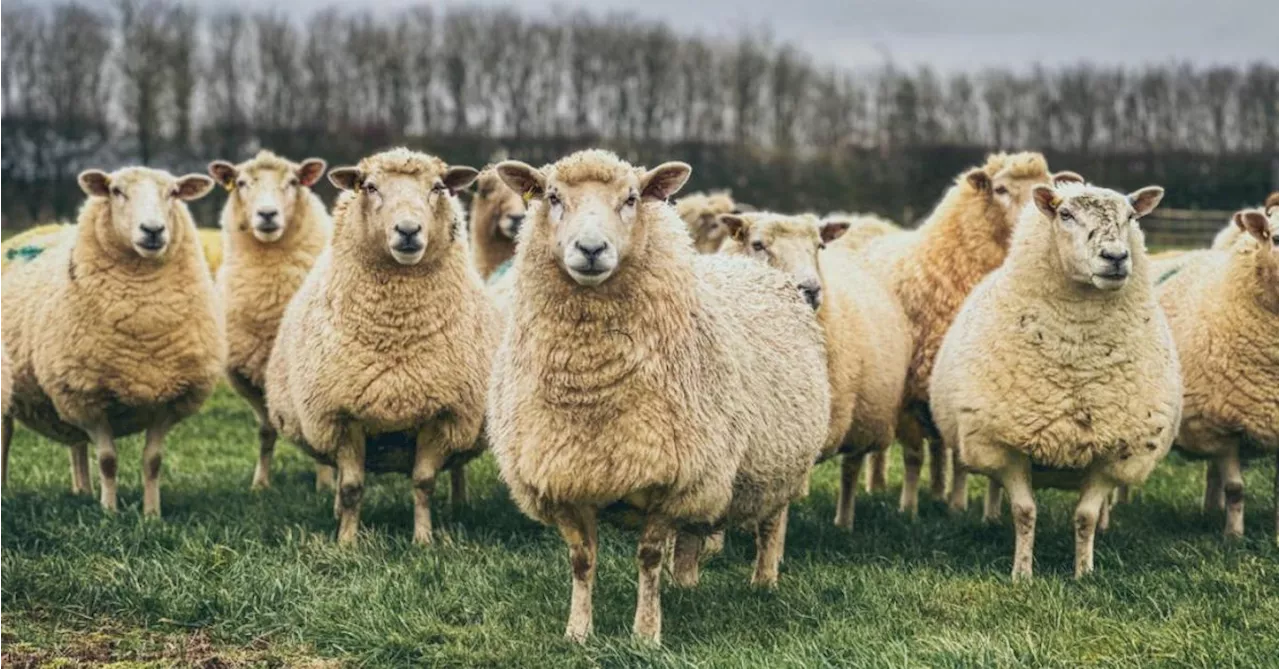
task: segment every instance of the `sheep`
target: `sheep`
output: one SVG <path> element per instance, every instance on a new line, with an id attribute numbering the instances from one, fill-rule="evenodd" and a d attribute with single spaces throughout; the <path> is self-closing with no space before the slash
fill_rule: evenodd
<path id="1" fill-rule="evenodd" d="M 720 220 L 729 232 L 720 253 L 752 257 L 791 274 L 815 310 L 825 336 L 831 399 L 830 422 L 823 457 L 842 454 L 840 489 L 835 525 L 852 529 L 855 490 L 860 467 L 866 454 L 883 451 L 893 443 L 910 353 L 910 327 L 896 298 L 883 286 L 869 276 L 856 259 L 856 247 L 840 244 L 852 224 L 844 219 L 819 220 L 814 216 L 744 215 L 723 215 Z"/>
<path id="2" fill-rule="evenodd" d="M 1032 486 L 1080 489 L 1075 516 L 1077 578 L 1093 570 L 1093 541 L 1102 508 L 1115 486 L 1141 483 L 1167 453 L 1178 428 L 1182 405 L 1182 386 L 1175 344 L 1151 285 L 1143 235 L 1136 222 L 1159 204 L 1164 189 L 1153 185 L 1125 195 L 1104 188 L 1074 183 L 1053 187 L 1039 184 L 1031 189 L 1032 204 L 1026 207 L 1017 225 L 1007 261 L 974 289 L 943 340 L 930 381 L 930 405 L 936 426 L 964 467 L 992 478 L 987 509 L 997 508 L 1000 487 L 1009 493 L 1016 535 L 1012 577 L 1031 578 L 1036 509 Z"/>
<path id="3" fill-rule="evenodd" d="M 558 528 L 569 547 L 574 582 L 565 637 L 581 642 L 591 633 L 597 514 L 607 507 L 632 508 L 643 519 L 637 554 L 639 577 L 634 634 L 657 643 L 661 630 L 659 584 L 664 543 L 675 532 L 677 573 L 696 578 L 697 553 L 707 532 L 729 524 L 755 524 L 758 553 L 752 583 L 762 587 L 776 586 L 789 502 L 801 493 L 825 439 L 830 400 L 821 330 L 793 281 L 783 273 L 746 259 L 694 253 L 686 227 L 666 201 L 686 182 L 691 170 L 685 163 L 667 162 L 645 172 L 603 150 L 577 152 L 541 169 L 509 160 L 498 165 L 498 174 L 515 191 L 537 200 L 517 250 L 510 319 L 491 374 L 488 435 L 504 481 L 522 513 Z"/>
<path id="4" fill-rule="evenodd" d="M 475 181 L 475 168 L 448 165 L 437 157 L 399 148 L 365 158 L 356 166 L 331 169 L 328 179 L 343 192 L 333 209 L 334 237 L 286 308 L 268 364 L 266 383 L 267 414 L 274 428 L 317 461 L 337 469 L 335 504 L 340 545 L 356 542 L 366 471 L 395 471 L 411 474 L 414 488 L 414 542 L 432 543 L 430 500 L 438 471 L 451 471 L 454 502 L 464 498 L 464 463 L 480 452 L 488 374 L 501 323 L 470 260 L 457 193 Z"/>
<path id="5" fill-rule="evenodd" d="M 847 223 L 847 231 L 838 237 L 839 245 L 851 249 L 861 248 L 868 240 L 891 234 L 901 234 L 906 231 L 894 222 L 874 214 L 867 214 L 832 212 L 823 219 L 823 223 Z"/>
<path id="6" fill-rule="evenodd" d="M 186 202 L 205 196 L 214 183 L 202 174 L 176 177 L 162 171 L 132 166 L 109 174 L 95 169 L 82 172 L 77 180 L 88 198 L 79 213 L 75 233 L 28 262 L 7 271 L 3 305 L 4 339 L 14 369 L 12 416 L 44 436 L 71 447 L 74 492 L 90 491 L 86 441 L 94 442 L 100 473 L 100 504 L 109 512 L 117 510 L 115 438 L 145 430 L 143 512 L 151 517 L 160 515 L 159 478 L 165 434 L 177 423 L 196 412 L 213 389 L 220 374 L 224 348 L 214 289 Z"/>
<path id="7" fill-rule="evenodd" d="M 713 191 L 709 193 L 693 193 L 676 200 L 674 204 L 678 215 L 686 224 L 689 236 L 693 239 L 695 248 L 699 253 L 708 254 L 717 253 L 726 235 L 726 231 L 717 219 L 721 215 L 741 211 L 729 191 Z"/>
<path id="8" fill-rule="evenodd" d="M 12 373 L 8 354 L 0 343 L 0 433 L 0 447 L 3 451 L 0 455 L 0 462 L 3 466 L 0 470 L 0 483 L 7 483 L 7 474 L 8 452 L 11 442 L 13 427 L 13 420 L 9 412 L 12 394 Z"/>
<path id="9" fill-rule="evenodd" d="M 928 413 L 928 379 L 939 344 L 967 294 L 985 276 L 1003 262 L 1017 217 L 1035 185 L 1082 182 L 1081 176 L 1069 171 L 1051 175 L 1043 155 L 1036 153 L 990 154 L 984 165 L 962 173 L 921 227 L 908 234 L 892 234 L 869 240 L 860 250 L 868 268 L 891 287 L 910 320 L 914 347 L 906 384 L 903 412 L 897 430 L 902 447 L 905 472 L 899 508 L 913 518 L 918 508 L 917 493 L 925 437 L 929 437 L 931 456 L 931 487 L 936 497 L 945 494 L 945 445 L 936 433 Z M 954 466 L 950 507 L 957 512 L 967 507 L 966 475 L 958 465 Z M 883 471 L 880 463 L 873 463 L 872 472 Z"/>
<path id="10" fill-rule="evenodd" d="M 497 175 L 492 166 L 486 166 L 476 181 L 476 190 L 471 203 L 469 218 L 470 236 L 474 262 L 482 278 L 490 280 L 505 273 L 515 253 L 517 235 L 527 212 L 526 202 L 520 195 L 507 187 Z"/>
<path id="11" fill-rule="evenodd" d="M 1244 210 L 1233 215 L 1234 224 L 1243 232 L 1231 249 L 1206 252 L 1158 287 L 1160 303 L 1166 313 L 1180 357 L 1185 389 L 1181 428 L 1174 447 L 1194 457 L 1208 459 L 1204 505 L 1207 510 L 1226 510 L 1225 535 L 1236 538 L 1243 535 L 1243 486 L 1240 461 L 1250 458 L 1276 455 L 1278 439 L 1278 358 L 1277 281 L 1277 207 L 1273 205 L 1265 211 Z"/>
<path id="12" fill-rule="evenodd" d="M 1215 250 L 1225 250 L 1233 248 L 1241 235 L 1242 231 L 1233 218 L 1216 235 L 1210 247 Z M 1280 192 L 1273 192 L 1266 199 L 1262 207 L 1264 212 L 1269 210 L 1274 207 L 1280 206 Z"/>
<path id="13" fill-rule="evenodd" d="M 236 165 L 218 159 L 208 165 L 209 174 L 229 191 L 219 219 L 226 257 L 216 277 L 222 304 L 228 348 L 225 372 L 230 386 L 249 404 L 258 422 L 258 458 L 251 485 L 253 489 L 269 488 L 271 463 L 277 434 L 267 418 L 264 391 L 266 366 L 284 310 L 329 239 L 331 224 L 325 205 L 310 189 L 325 172 L 326 162 L 315 157 L 295 164 L 265 149 L 251 159 Z M 322 473 L 316 480 L 323 486 L 327 478 Z"/>

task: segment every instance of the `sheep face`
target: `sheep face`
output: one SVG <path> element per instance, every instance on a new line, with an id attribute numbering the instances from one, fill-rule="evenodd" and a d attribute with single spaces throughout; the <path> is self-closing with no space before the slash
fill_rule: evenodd
<path id="1" fill-rule="evenodd" d="M 1280 208 L 1269 206 L 1264 213 L 1257 210 L 1246 210 L 1237 212 L 1232 219 L 1242 232 L 1247 234 L 1255 244 L 1255 278 L 1262 285 L 1261 301 L 1266 308 L 1273 313 L 1277 313 L 1280 302 L 1280 271 L 1277 266 L 1280 262 L 1280 231 L 1278 227 L 1280 216 Z"/>
<path id="2" fill-rule="evenodd" d="M 546 245 L 568 277 L 582 287 L 596 287 L 607 281 L 637 248 L 643 248 L 648 226 L 655 218 L 643 216 L 642 207 L 665 207 L 667 199 L 680 189 L 689 176 L 690 167 L 683 163 L 666 163 L 645 173 L 640 173 L 614 158 L 589 178 L 569 180 L 558 178 L 555 164 L 545 173 L 517 161 L 506 161 L 497 167 L 498 173 L 511 189 L 541 201 L 525 243 Z M 564 161 L 581 160 L 575 153 Z"/>
<path id="3" fill-rule="evenodd" d="M 317 158 L 310 158 L 299 164 L 294 164 L 264 150 L 254 158 L 237 166 L 224 161 L 214 161 L 209 164 L 208 171 L 211 177 L 226 188 L 242 213 L 242 229 L 247 226 L 255 238 L 264 243 L 273 243 L 282 238 L 306 192 L 325 172 L 326 162 Z"/>
<path id="4" fill-rule="evenodd" d="M 802 296 L 814 310 L 821 308 L 823 297 L 823 281 L 820 269 L 820 256 L 827 243 L 838 238 L 851 227 L 848 221 L 820 221 L 813 215 L 791 216 L 768 214 L 730 215 L 720 216 L 721 225 L 727 230 L 728 240 L 721 249 L 722 253 L 744 255 L 765 263 L 792 276 Z"/>
<path id="5" fill-rule="evenodd" d="M 356 226 L 365 243 L 376 253 L 387 253 L 394 262 L 406 266 L 417 265 L 426 257 L 433 242 L 442 251 L 453 239 L 456 213 L 454 196 L 475 181 L 478 171 L 469 167 L 446 167 L 440 162 L 413 161 L 380 163 L 375 158 L 358 166 L 336 168 L 330 172 L 330 179 L 335 186 L 351 193 L 354 201 L 348 204 L 346 225 Z"/>
<path id="6" fill-rule="evenodd" d="M 526 204 L 521 195 L 507 187 L 493 170 L 485 170 L 477 180 L 477 187 L 470 224 L 484 226 L 487 234 L 502 237 L 512 241 L 516 240 L 519 230 L 527 214 Z"/>
<path id="7" fill-rule="evenodd" d="M 110 174 L 92 169 L 81 173 L 77 179 L 82 189 L 89 197 L 106 199 L 109 210 L 109 229 L 98 232 L 110 236 L 104 241 L 123 251 L 131 251 L 144 258 L 153 259 L 163 258 L 174 239 L 182 220 L 178 214 L 185 202 L 198 199 L 208 193 L 214 182 L 206 176 L 193 174 L 175 178 L 167 172 L 145 168 L 126 168 Z"/>
<path id="8" fill-rule="evenodd" d="M 1063 187 L 1038 186 L 1033 189 L 1032 197 L 1036 206 L 1052 226 L 1060 266 L 1070 280 L 1106 291 L 1118 290 L 1127 284 L 1132 267 L 1137 220 L 1155 208 L 1164 194 L 1159 186 L 1150 186 L 1125 196 L 1107 189 L 1071 185 Z"/>
<path id="9" fill-rule="evenodd" d="M 989 157 L 985 165 L 965 173 L 964 180 L 976 195 L 985 202 L 989 216 L 1001 221 L 1006 232 L 1013 229 L 1021 212 L 1030 200 L 1033 188 L 1043 185 L 1060 185 L 1083 182 L 1082 178 L 1073 172 L 1062 172 L 1051 175 L 1043 156 L 1037 153 L 1019 153 L 1011 155 L 997 154 Z"/>
<path id="10" fill-rule="evenodd" d="M 724 214 L 739 213 L 731 197 L 726 193 L 713 193 L 707 196 L 703 205 L 687 223 L 690 235 L 694 242 L 695 251 L 705 254 L 714 253 L 720 250 L 729 232 L 722 224 L 719 217 Z"/>

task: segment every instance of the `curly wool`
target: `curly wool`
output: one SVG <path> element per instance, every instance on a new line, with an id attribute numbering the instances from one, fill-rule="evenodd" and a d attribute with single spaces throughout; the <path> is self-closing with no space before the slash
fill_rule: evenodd
<path id="1" fill-rule="evenodd" d="M 605 285 L 585 290 L 570 281 L 544 243 L 528 243 L 551 233 L 544 208 L 536 208 L 516 256 L 510 323 L 495 361 L 490 390 L 489 436 L 503 476 L 522 511 L 551 525 L 560 505 L 607 505 L 622 501 L 686 524 L 755 521 L 772 516 L 800 493 L 825 438 L 829 403 L 822 335 L 811 310 L 801 301 L 796 286 L 784 274 L 744 259 L 695 255 L 681 220 L 665 202 L 642 201 L 634 222 L 648 234 Z M 599 151 L 576 154 L 543 172 L 572 179 L 615 179 L 634 170 L 611 154 Z"/>
<path id="2" fill-rule="evenodd" d="M 1128 227 L 1133 270 L 1124 288 L 1110 293 L 1081 287 L 1065 275 L 1049 224 L 1033 204 L 1022 213 L 1008 260 L 975 289 L 944 339 L 930 386 L 933 417 L 944 440 L 956 448 L 964 465 L 982 473 L 993 473 L 1005 450 L 1025 453 L 1036 466 L 1067 470 L 1101 469 L 1116 484 L 1140 484 L 1168 451 L 1179 422 L 1182 389 L 1172 336 L 1153 294 L 1142 232 L 1135 224 Z M 1102 190 L 1074 185 L 1057 188 L 1064 197 Z"/>
<path id="3" fill-rule="evenodd" d="M 328 242 L 332 226 L 325 204 L 309 187 L 298 185 L 300 190 L 292 219 L 287 221 L 281 239 L 265 244 L 253 236 L 251 219 L 255 214 L 237 197 L 228 197 L 219 219 L 225 257 L 217 275 L 217 284 L 223 305 L 228 349 L 226 372 L 237 389 L 246 386 L 259 394 L 264 387 L 267 364 L 285 308 Z M 299 166 L 268 151 L 262 151 L 252 159 L 236 166 L 238 172 L 252 176 L 265 170 L 293 174 Z"/>
<path id="4" fill-rule="evenodd" d="M 499 315 L 486 298 L 482 281 L 470 263 L 468 247 L 460 235 L 435 235 L 446 247 L 441 253 L 412 266 L 392 266 L 382 253 L 369 250 L 356 193 L 344 192 L 333 210 L 334 238 L 287 307 L 268 366 L 266 381 L 269 416 L 274 426 L 321 463 L 335 464 L 336 448 L 349 425 L 359 424 L 367 436 L 413 433 L 435 427 L 438 446 L 450 457 L 445 469 L 477 453 L 484 443 L 477 441 L 483 423 L 488 374 L 501 323 Z M 447 166 L 439 159 L 399 149 L 361 160 L 362 172 L 443 173 Z M 415 440 L 408 438 L 381 442 L 369 439 L 366 470 L 410 472 Z M 430 228 L 460 230 L 462 215 L 455 197 L 441 196 L 432 204 Z"/>
<path id="5" fill-rule="evenodd" d="M 221 374 L 224 346 L 213 284 L 197 238 L 197 231 L 185 204 L 175 202 L 167 211 L 174 220 L 172 242 L 162 263 L 124 255 L 107 241 L 111 236 L 110 205 L 106 198 L 90 197 L 79 212 L 76 232 L 30 262 L 7 271 L 3 311 L 5 345 L 13 360 L 13 415 L 40 434 L 65 444 L 79 444 L 89 439 L 79 426 L 108 419 L 114 437 L 137 433 L 156 421 L 176 421 L 194 413 L 209 395 Z M 155 171 L 139 168 L 122 172 L 116 179 L 154 178 Z"/>
<path id="6" fill-rule="evenodd" d="M 1249 234 L 1242 234 L 1233 248 L 1199 254 L 1159 288 L 1159 298 L 1170 325 L 1180 358 L 1185 389 L 1183 419 L 1176 447 L 1199 456 L 1215 456 L 1241 436 L 1254 451 L 1276 454 L 1280 414 L 1277 396 L 1280 342 L 1280 323 L 1277 319 L 1277 278 L 1272 249 L 1262 246 Z M 1274 235 L 1277 215 L 1271 214 L 1271 225 Z"/>

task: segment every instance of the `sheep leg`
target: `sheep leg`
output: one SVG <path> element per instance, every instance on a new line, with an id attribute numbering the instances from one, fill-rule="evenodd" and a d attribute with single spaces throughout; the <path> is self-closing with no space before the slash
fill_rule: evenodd
<path id="1" fill-rule="evenodd" d="M 1029 463 L 1024 460 L 1012 464 L 1003 473 L 1001 484 L 1008 494 L 1015 528 L 1015 547 L 1012 574 L 1014 580 L 1030 579 L 1032 575 L 1034 539 L 1037 510 L 1030 479 Z"/>
<path id="2" fill-rule="evenodd" d="M 423 545 L 430 545 L 432 541 L 432 522 L 430 506 L 431 498 L 434 492 L 436 476 L 446 459 L 447 454 L 437 431 L 433 429 L 425 429 L 418 433 L 412 474 L 414 489 L 414 542 Z"/>
<path id="3" fill-rule="evenodd" d="M 637 605 L 634 618 L 633 633 L 637 638 L 659 644 L 661 635 L 661 611 L 660 596 L 661 566 L 664 546 L 670 533 L 668 521 L 662 517 L 650 513 L 647 519 L 638 544 L 637 554 L 638 580 Z"/>
<path id="4" fill-rule="evenodd" d="M 566 627 L 565 636 L 568 640 L 581 643 L 592 634 L 592 595 L 597 559 L 597 532 L 596 511 L 593 507 L 584 506 L 571 509 L 559 519 L 558 528 L 568 547 L 573 581 L 569 619 Z"/>
<path id="5" fill-rule="evenodd" d="M 1116 487 L 1115 502 L 1118 503 L 1129 503 L 1131 500 L 1131 492 L 1130 488 L 1127 484 L 1123 484 Z"/>
<path id="6" fill-rule="evenodd" d="M 1222 511 L 1225 506 L 1225 492 L 1220 467 L 1216 461 L 1211 460 L 1206 464 L 1205 481 L 1205 487 L 1203 501 L 1203 508 L 1205 512 Z"/>
<path id="7" fill-rule="evenodd" d="M 14 429 L 14 420 L 11 416 L 5 415 L 0 421 L 0 484 L 7 484 L 10 447 Z"/>
<path id="8" fill-rule="evenodd" d="M 776 587 L 780 565 L 783 556 L 788 515 L 788 507 L 784 507 L 772 517 L 761 521 L 757 525 L 756 538 L 757 550 L 755 568 L 751 582 L 752 586 L 770 588 Z"/>
<path id="9" fill-rule="evenodd" d="M 315 483 L 316 492 L 332 491 L 336 490 L 336 468 L 331 466 L 317 463 L 315 466 L 315 472 L 316 476 Z"/>
<path id="10" fill-rule="evenodd" d="M 144 516 L 151 517 L 160 517 L 160 491 L 159 486 L 164 440 L 171 426 L 167 423 L 161 423 L 147 428 L 143 453 L 143 486 L 144 490 L 143 503 Z"/>
<path id="11" fill-rule="evenodd" d="M 1226 509 L 1226 522 L 1223 534 L 1230 538 L 1238 538 L 1243 536 L 1244 491 L 1240 460 L 1237 448 L 1233 445 L 1225 454 L 1219 457 L 1218 464 L 1222 479 Z"/>
<path id="12" fill-rule="evenodd" d="M 72 494 L 93 494 L 90 474 L 87 443 L 69 445 L 68 450 L 72 480 Z"/>
<path id="13" fill-rule="evenodd" d="M 1101 512 L 1112 491 L 1112 485 L 1108 482 L 1091 478 L 1084 483 L 1075 512 L 1075 542 L 1076 546 L 1075 565 L 1075 578 L 1079 578 L 1092 572 L 1094 567 L 1094 541 Z"/>
<path id="14" fill-rule="evenodd" d="M 456 508 L 461 506 L 467 502 L 467 495 L 465 466 L 461 464 L 454 466 L 450 471 L 450 500 L 452 505 Z"/>
<path id="15" fill-rule="evenodd" d="M 947 487 L 946 477 L 947 451 L 941 439 L 935 437 L 928 439 L 930 482 L 930 493 L 936 499 L 942 499 L 946 497 Z"/>
<path id="16" fill-rule="evenodd" d="M 337 479 L 338 487 L 335 499 L 338 518 L 338 545 L 353 545 L 356 540 L 359 527 L 359 518 L 365 482 L 365 438 L 363 430 L 359 426 L 351 425 L 347 430 L 337 450 Z"/>
<path id="17" fill-rule="evenodd" d="M 1109 529 L 1111 510 L 1113 506 L 1114 488 L 1112 492 L 1105 497 L 1102 503 L 1097 523 L 1097 532 L 1105 532 Z"/>
<path id="18" fill-rule="evenodd" d="M 700 560 L 704 561 L 722 552 L 725 545 L 725 530 L 721 529 L 714 532 L 706 537 L 700 553 Z"/>
<path id="19" fill-rule="evenodd" d="M 961 462 L 957 454 L 953 454 L 952 463 L 952 484 L 949 494 L 949 509 L 953 512 L 962 513 L 966 511 L 968 507 L 967 480 L 968 472 Z"/>
<path id="20" fill-rule="evenodd" d="M 699 578 L 699 554 L 704 542 L 704 536 L 681 530 L 676 533 L 673 551 L 672 569 L 673 583 L 679 587 L 687 588 L 696 586 Z"/>
<path id="21" fill-rule="evenodd" d="M 858 455 L 846 454 L 842 456 L 840 487 L 834 524 L 838 527 L 851 530 L 853 526 L 855 498 L 858 479 L 865 455 Z"/>
<path id="22" fill-rule="evenodd" d="M 103 509 L 109 512 L 114 512 L 118 509 L 116 480 L 117 468 L 117 452 L 111 432 L 108 427 L 104 426 L 91 429 L 86 431 L 94 442 L 100 477 L 100 503 Z"/>
<path id="23" fill-rule="evenodd" d="M 869 460 L 865 485 L 866 491 L 870 493 L 879 492 L 883 492 L 887 487 L 887 468 L 888 464 L 887 449 L 872 453 L 867 456 Z"/>
<path id="24" fill-rule="evenodd" d="M 1003 489 L 998 478 L 994 477 L 989 477 L 987 490 L 984 502 L 983 518 L 984 522 L 994 524 L 1000 522 L 1002 514 Z"/>
<path id="25" fill-rule="evenodd" d="M 254 472 L 251 489 L 256 490 L 262 490 L 270 487 L 270 478 L 273 456 L 278 434 L 276 430 L 269 420 L 264 400 L 260 394 L 246 398 L 254 412 L 258 422 L 258 459 Z"/>
<path id="26" fill-rule="evenodd" d="M 913 435 L 902 440 L 902 454 L 904 467 L 903 484 L 901 492 L 899 508 L 901 512 L 913 519 L 917 516 L 918 508 L 918 492 L 920 475 L 923 462 L 923 441 Z"/>

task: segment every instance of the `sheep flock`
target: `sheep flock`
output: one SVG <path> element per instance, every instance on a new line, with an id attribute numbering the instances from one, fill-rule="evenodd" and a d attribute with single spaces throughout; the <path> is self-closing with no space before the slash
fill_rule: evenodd
<path id="1" fill-rule="evenodd" d="M 516 507 L 564 538 L 572 581 L 565 637 L 582 642 L 592 633 L 599 522 L 621 522 L 637 529 L 635 635 L 656 643 L 662 638 L 661 580 L 696 588 L 700 560 L 719 547 L 726 527 L 745 527 L 757 537 L 752 586 L 778 588 L 790 503 L 808 494 L 811 470 L 830 457 L 841 459 L 835 526 L 852 532 L 858 479 L 865 470 L 868 488 L 885 488 L 885 450 L 900 442 L 905 464 L 900 500 L 903 523 L 916 514 L 924 456 L 930 456 L 930 491 L 956 514 L 967 512 L 966 476 L 988 478 L 983 520 L 999 523 L 1007 496 L 1012 518 L 1014 579 L 1031 578 L 1037 487 L 1077 490 L 1075 576 L 1093 571 L 1095 536 L 1107 528 L 1120 492 L 1139 486 L 1171 449 L 1205 462 L 1204 511 L 1223 514 L 1228 538 L 1243 534 L 1243 464 L 1278 455 L 1278 213 L 1275 194 L 1236 214 L 1210 248 L 1168 257 L 1147 254 L 1141 221 L 1164 197 L 1159 185 L 1122 193 L 1051 168 L 1039 152 L 997 153 L 956 177 L 931 214 L 911 228 L 868 214 L 757 211 L 725 190 L 679 196 L 693 169 L 682 161 L 639 167 L 606 150 L 583 150 L 541 167 L 507 159 L 477 169 L 399 147 L 335 169 L 319 158 L 292 160 L 267 151 L 184 177 L 145 167 L 83 171 L 78 183 L 86 198 L 75 223 L 32 233 L 33 254 L 4 266 L 2 381 L 4 478 L 15 422 L 68 447 L 72 494 L 94 494 L 89 455 L 92 445 L 102 510 L 116 512 L 117 438 L 143 432 L 144 513 L 159 517 L 162 461 L 169 431 L 196 412 L 221 380 L 243 398 L 257 419 L 258 444 L 245 444 L 246 479 L 255 490 L 271 486 L 273 450 L 280 435 L 316 461 L 316 487 L 333 491 L 337 543 L 358 543 L 366 472 L 400 472 L 412 478 L 415 543 L 430 545 L 436 533 L 429 504 L 438 474 L 449 471 L 452 503 L 466 504 L 466 463 L 489 451 Z M 186 204 L 225 187 L 220 244 L 198 229 Z M 331 211 L 311 189 L 326 174 L 340 194 Z"/>

